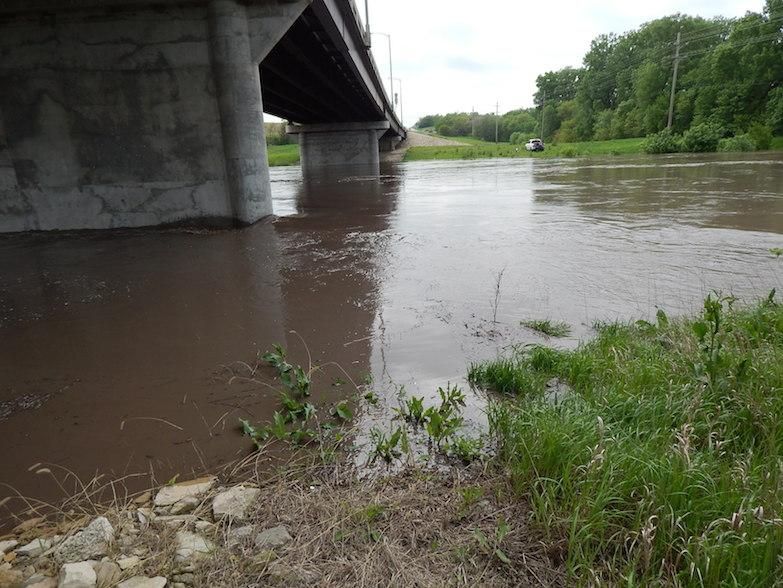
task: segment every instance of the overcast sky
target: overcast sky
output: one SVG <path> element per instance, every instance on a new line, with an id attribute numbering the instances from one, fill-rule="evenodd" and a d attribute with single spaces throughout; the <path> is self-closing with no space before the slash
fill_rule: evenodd
<path id="1" fill-rule="evenodd" d="M 761 12 L 764 0 L 479 0 L 368 0 L 371 30 L 392 34 L 393 76 L 402 80 L 404 122 L 410 127 L 423 114 L 470 110 L 473 106 L 480 112 L 494 111 L 495 101 L 499 100 L 501 112 L 532 105 L 536 76 L 543 72 L 569 66 L 578 66 L 592 39 L 599 34 L 632 29 L 649 20 L 679 12 L 707 17 L 719 15 L 730 17 L 740 16 L 749 10 Z M 386 37 L 374 35 L 373 52 L 384 80 L 388 80 L 388 54 Z M 364 16 L 364 0 L 355 0 L 360 12 Z"/>

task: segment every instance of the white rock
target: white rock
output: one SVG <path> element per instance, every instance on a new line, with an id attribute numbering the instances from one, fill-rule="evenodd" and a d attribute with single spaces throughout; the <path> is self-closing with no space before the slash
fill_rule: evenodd
<path id="1" fill-rule="evenodd" d="M 16 549 L 17 556 L 21 556 L 36 557 L 40 555 L 51 548 L 52 544 L 52 540 L 47 538 L 38 538 L 23 546 Z"/>
<path id="2" fill-rule="evenodd" d="M 58 584 L 57 580 L 54 578 L 41 575 L 35 575 L 28 579 L 23 586 L 26 588 L 57 588 Z"/>
<path id="3" fill-rule="evenodd" d="M 202 502 L 200 498 L 193 496 L 187 496 L 168 507 L 168 513 L 172 515 L 178 515 L 191 512 Z"/>
<path id="4" fill-rule="evenodd" d="M 228 533 L 226 541 L 228 547 L 231 548 L 244 544 L 249 543 L 251 539 L 256 532 L 256 528 L 253 524 L 244 526 L 232 528 Z"/>
<path id="5" fill-rule="evenodd" d="M 98 588 L 107 588 L 111 586 L 115 586 L 121 577 L 121 570 L 119 565 L 110 561 L 103 561 L 96 564 L 94 568 L 97 578 L 97 584 Z"/>
<path id="6" fill-rule="evenodd" d="M 119 565 L 120 569 L 124 571 L 132 568 L 137 566 L 141 561 L 139 557 L 135 556 L 131 556 L 123 558 L 117 560 L 117 564 Z"/>
<path id="7" fill-rule="evenodd" d="M 15 540 L 5 540 L 0 542 L 0 555 L 4 554 L 10 551 L 19 545 L 19 542 Z"/>
<path id="8" fill-rule="evenodd" d="M 177 548 L 175 556 L 176 560 L 181 562 L 190 559 L 196 559 L 210 553 L 215 548 L 211 542 L 197 534 L 186 531 L 178 531 L 175 537 Z"/>
<path id="9" fill-rule="evenodd" d="M 97 582 L 97 577 L 91 563 L 86 561 L 75 563 L 67 563 L 61 567 L 58 584 L 58 588 L 92 588 L 96 586 Z"/>
<path id="10" fill-rule="evenodd" d="M 210 531 L 214 528 L 214 524 L 207 521 L 199 521 L 194 522 L 194 526 L 197 532 L 204 533 Z"/>
<path id="11" fill-rule="evenodd" d="M 208 477 L 191 481 L 162 488 L 155 497 L 154 502 L 155 507 L 169 507 L 186 498 L 198 498 L 211 489 L 215 483 L 215 477 Z"/>
<path id="12" fill-rule="evenodd" d="M 109 545 L 113 540 L 115 531 L 109 521 L 104 517 L 98 517 L 89 524 L 86 528 L 67 538 L 56 547 L 54 554 L 56 560 L 66 563 L 70 563 L 97 557 L 101 557 L 107 553 Z"/>
<path id="13" fill-rule="evenodd" d="M 255 543 L 256 547 L 260 549 L 273 549 L 281 546 L 292 540 L 292 538 L 285 526 L 281 525 L 263 531 L 256 536 Z"/>
<path id="14" fill-rule="evenodd" d="M 167 581 L 166 577 L 157 576 L 153 578 L 142 576 L 135 576 L 117 585 L 117 588 L 165 588 Z"/>
<path id="15" fill-rule="evenodd" d="M 187 514 L 189 515 L 164 515 L 156 516 L 153 521 L 156 526 L 160 526 L 179 527 L 188 525 L 197 521 L 197 517 L 194 515 Z"/>
<path id="16" fill-rule="evenodd" d="M 241 485 L 229 489 L 219 494 L 214 498 L 212 506 L 214 518 L 216 519 L 227 518 L 241 520 L 246 518 L 251 508 L 257 500 L 260 490 L 256 488 L 247 488 Z"/>

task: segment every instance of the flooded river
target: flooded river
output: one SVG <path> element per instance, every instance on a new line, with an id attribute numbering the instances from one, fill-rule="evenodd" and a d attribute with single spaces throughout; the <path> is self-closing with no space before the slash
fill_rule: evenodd
<path id="1" fill-rule="evenodd" d="M 360 429 L 382 421 L 397 404 L 396 390 L 431 397 L 446 381 L 463 384 L 469 361 L 493 357 L 511 343 L 545 341 L 519 323 L 526 319 L 549 318 L 569 322 L 573 335 L 557 344 L 571 346 L 590 335 L 594 320 L 649 318 L 660 307 L 671 315 L 695 310 L 711 289 L 753 300 L 775 287 L 783 294 L 783 259 L 774 259 L 767 250 L 783 246 L 783 154 L 743 155 L 684 156 L 582 160 L 501 160 L 405 163 L 383 169 L 380 179 L 348 178 L 336 184 L 302 182 L 299 168 L 272 169 L 276 220 L 235 231 L 147 230 L 0 236 L 0 480 L 24 494 L 52 499 L 58 492 L 50 480 L 27 470 L 38 461 L 65 466 L 85 478 L 147 472 L 160 483 L 179 473 L 181 479 L 249 453 L 250 443 L 236 431 L 238 417 L 263 423 L 280 404 L 264 369 L 248 380 L 257 353 L 281 342 L 297 363 L 326 366 L 314 385 L 314 402 L 324 408 L 349 393 L 348 380 L 371 381 L 382 401 L 359 418 Z M 471 397 L 472 414 L 479 427 L 481 398 Z M 13 492 L 1 487 L 0 498 Z"/>

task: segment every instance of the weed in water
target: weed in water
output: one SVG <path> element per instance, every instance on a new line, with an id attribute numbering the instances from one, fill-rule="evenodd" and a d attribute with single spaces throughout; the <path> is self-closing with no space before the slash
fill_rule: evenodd
<path id="1" fill-rule="evenodd" d="M 414 396 L 402 402 L 399 408 L 394 410 L 398 415 L 398 416 L 416 427 L 417 427 L 424 423 L 425 419 L 425 411 L 423 401 L 424 401 L 423 397 L 418 397 Z"/>
<path id="2" fill-rule="evenodd" d="M 467 465 L 481 458 L 482 442 L 481 438 L 471 438 L 463 436 L 455 436 L 448 444 L 447 450 L 448 454 L 458 459 Z"/>
<path id="3" fill-rule="evenodd" d="M 546 336 L 559 338 L 568 336 L 572 330 L 567 323 L 560 321 L 553 321 L 549 319 L 534 319 L 520 322 L 522 325 Z"/>
<path id="4" fill-rule="evenodd" d="M 371 440 L 373 444 L 373 449 L 370 455 L 369 462 L 372 464 L 380 458 L 389 465 L 395 459 L 401 456 L 403 452 L 407 452 L 409 448 L 407 434 L 404 428 L 398 426 L 394 431 L 389 434 L 374 428 L 370 431 Z"/>
<path id="5" fill-rule="evenodd" d="M 347 401 L 341 401 L 332 408 L 330 412 L 331 415 L 339 420 L 343 421 L 347 421 L 353 419 L 353 414 L 349 406 Z"/>
<path id="6" fill-rule="evenodd" d="M 494 296 L 492 302 L 493 317 L 492 320 L 493 323 L 497 323 L 497 315 L 501 292 L 502 280 L 506 269 L 505 265 L 496 275 L 495 279 L 494 288 Z"/>
<path id="7" fill-rule="evenodd" d="M 780 257 L 783 256 L 783 247 L 778 247 L 774 248 L 770 248 L 769 251 L 772 255 L 776 257 Z"/>
<path id="8" fill-rule="evenodd" d="M 286 351 L 278 344 L 273 344 L 273 350 L 263 354 L 262 359 L 276 369 L 282 382 L 287 389 L 298 397 L 305 397 L 310 395 L 310 376 L 299 366 L 295 366 L 289 363 L 286 358 Z"/>

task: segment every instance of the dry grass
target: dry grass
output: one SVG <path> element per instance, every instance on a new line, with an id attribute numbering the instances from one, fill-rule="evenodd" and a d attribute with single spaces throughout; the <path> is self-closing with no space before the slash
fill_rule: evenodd
<path id="1" fill-rule="evenodd" d="M 24 533 L 25 538 L 80 528 L 95 514 L 107 515 L 118 535 L 109 555 L 112 559 L 135 552 L 142 560 L 141 566 L 123 577 L 140 573 L 150 576 L 161 575 L 171 579 L 186 570 L 175 559 L 174 535 L 181 527 L 193 532 L 196 520 L 211 521 L 211 501 L 216 493 L 233 483 L 256 485 L 262 491 L 251 518 L 242 525 L 254 524 L 258 531 L 284 524 L 294 539 L 274 552 L 260 552 L 253 544 L 253 533 L 246 542 L 229 546 L 232 526 L 221 521 L 198 531 L 217 547 L 193 569 L 193 587 L 236 586 L 547 586 L 564 585 L 562 572 L 554 569 L 544 547 L 527 528 L 528 507 L 511 493 L 504 481 L 477 467 L 435 471 L 410 468 L 392 475 L 359 480 L 345 459 L 325 464 L 314 450 L 303 450 L 293 457 L 279 458 L 264 450 L 218 474 L 219 484 L 181 524 L 139 523 L 138 508 L 149 507 L 150 496 L 124 496 L 103 509 L 90 497 L 85 504 L 71 498 L 68 510 L 53 511 Z M 43 558 L 35 566 L 56 575 L 57 569 Z M 510 531 L 496 543 L 497 529 L 507 523 Z M 511 563 L 504 563 L 495 551 L 496 547 Z"/>

